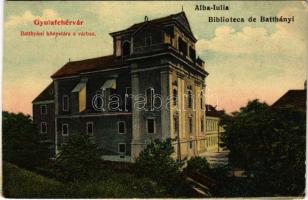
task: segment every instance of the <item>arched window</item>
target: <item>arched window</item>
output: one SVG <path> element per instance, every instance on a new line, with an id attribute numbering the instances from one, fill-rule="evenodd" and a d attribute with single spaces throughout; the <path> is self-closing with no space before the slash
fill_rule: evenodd
<path id="1" fill-rule="evenodd" d="M 177 104 L 177 98 L 178 100 L 177 93 L 177 89 L 173 89 L 173 105 L 176 106 Z"/>
<path id="2" fill-rule="evenodd" d="M 191 108 L 192 108 L 192 100 L 193 102 L 192 97 L 192 93 L 189 89 L 188 94 L 188 107 Z"/>
<path id="3" fill-rule="evenodd" d="M 129 56 L 130 54 L 130 42 L 126 41 L 123 43 L 123 56 Z"/>

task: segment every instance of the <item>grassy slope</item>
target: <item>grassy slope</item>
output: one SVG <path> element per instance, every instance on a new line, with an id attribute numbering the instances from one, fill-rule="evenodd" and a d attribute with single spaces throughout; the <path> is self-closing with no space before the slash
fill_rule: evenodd
<path id="1" fill-rule="evenodd" d="M 60 182 L 20 168 L 14 165 L 8 163 L 4 163 L 3 170 L 4 179 L 3 184 L 4 197 L 17 198 L 86 198 L 127 198 L 140 197 L 138 198 L 147 197 L 160 197 L 167 196 L 156 184 L 148 180 L 137 178 L 130 174 L 120 173 L 122 174 L 112 174 L 104 180 L 97 183 L 81 183 L 65 184 Z"/>
<path id="2" fill-rule="evenodd" d="M 23 169 L 19 168 L 16 166 L 8 163 L 4 163 L 3 168 L 3 191 L 5 197 L 18 198 L 49 197 L 57 197 L 58 193 L 61 197 L 63 194 L 63 187 L 64 185 L 57 181 L 50 179 L 44 177 Z"/>

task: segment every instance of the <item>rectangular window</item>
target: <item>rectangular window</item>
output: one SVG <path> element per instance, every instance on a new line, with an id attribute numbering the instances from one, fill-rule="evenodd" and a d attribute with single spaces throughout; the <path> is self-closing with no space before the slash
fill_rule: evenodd
<path id="1" fill-rule="evenodd" d="M 191 140 L 189 143 L 189 148 L 192 149 L 193 144 Z"/>
<path id="2" fill-rule="evenodd" d="M 145 39 L 145 46 L 149 46 L 152 45 L 152 36 L 146 36 Z"/>
<path id="3" fill-rule="evenodd" d="M 93 122 L 87 122 L 86 126 L 86 130 L 87 134 L 93 136 Z"/>
<path id="4" fill-rule="evenodd" d="M 178 118 L 174 118 L 174 130 L 177 134 L 179 127 L 178 122 Z"/>
<path id="5" fill-rule="evenodd" d="M 62 124 L 62 135 L 64 136 L 68 136 L 68 132 L 69 134 L 68 129 L 68 124 Z"/>
<path id="6" fill-rule="evenodd" d="M 192 125 L 193 127 L 192 122 L 192 118 L 190 116 L 189 121 L 189 132 L 192 133 Z"/>
<path id="7" fill-rule="evenodd" d="M 188 52 L 187 45 L 188 44 L 184 41 L 182 40 L 184 39 L 180 38 L 178 39 L 179 51 L 183 53 L 184 56 L 186 56 Z"/>
<path id="8" fill-rule="evenodd" d="M 189 90 L 188 93 L 188 108 L 192 108 L 193 100 L 192 93 L 193 92 Z"/>
<path id="9" fill-rule="evenodd" d="M 203 103 L 204 105 L 203 100 L 203 92 L 201 92 L 200 97 L 201 95 L 200 100 L 200 108 L 203 109 Z"/>
<path id="10" fill-rule="evenodd" d="M 40 133 L 47 133 L 47 123 L 45 122 L 41 122 Z"/>
<path id="11" fill-rule="evenodd" d="M 201 122 L 201 132 L 205 131 L 204 130 L 204 121 L 202 117 Z"/>
<path id="12" fill-rule="evenodd" d="M 189 54 L 190 58 L 194 61 L 196 60 L 196 54 L 195 50 L 191 47 L 189 47 Z"/>
<path id="13" fill-rule="evenodd" d="M 62 104 L 63 102 L 62 107 L 63 111 L 69 111 L 69 97 L 66 95 L 64 95 L 63 97 L 63 101 Z"/>
<path id="14" fill-rule="evenodd" d="M 47 114 L 47 106 L 45 105 L 41 105 L 40 108 L 41 114 Z"/>
<path id="15" fill-rule="evenodd" d="M 155 96 L 154 88 L 148 88 L 146 91 L 146 99 L 147 109 L 153 111 L 154 109 L 154 94 Z"/>
<path id="16" fill-rule="evenodd" d="M 147 119 L 147 133 L 155 133 L 155 123 L 154 119 Z"/>
<path id="17" fill-rule="evenodd" d="M 175 89 L 173 89 L 173 105 L 176 106 L 177 105 L 177 101 L 178 97 L 177 98 L 178 94 L 177 96 L 177 90 Z"/>
<path id="18" fill-rule="evenodd" d="M 126 126 L 125 121 L 119 121 L 118 124 L 118 133 L 121 134 L 125 134 L 126 132 Z"/>
<path id="19" fill-rule="evenodd" d="M 124 143 L 119 143 L 118 146 L 118 153 L 122 154 L 126 153 L 126 144 Z"/>

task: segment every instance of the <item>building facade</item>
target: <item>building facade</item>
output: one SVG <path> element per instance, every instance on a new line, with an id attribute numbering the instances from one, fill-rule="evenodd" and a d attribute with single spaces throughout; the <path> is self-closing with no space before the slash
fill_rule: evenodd
<path id="1" fill-rule="evenodd" d="M 128 161 L 134 161 L 139 154 L 152 140 L 172 138 L 175 151 L 174 157 L 178 159 L 199 155 L 205 152 L 207 143 L 206 139 L 205 80 L 208 75 L 204 67 L 204 61 L 196 55 L 195 45 L 196 41 L 184 11 L 167 17 L 151 20 L 146 17 L 143 22 L 135 24 L 124 30 L 110 33 L 113 40 L 113 54 L 105 56 L 78 61 L 70 61 L 51 76 L 52 82 L 33 102 L 33 119 L 38 126 L 43 137 L 52 142 L 54 155 L 58 153 L 66 142 L 70 134 L 88 134 L 97 145 L 103 158 L 107 160 Z"/>
<path id="2" fill-rule="evenodd" d="M 223 111 L 220 111 L 216 110 L 216 108 L 211 105 L 206 105 L 206 151 L 209 152 L 221 152 L 224 150 L 220 147 L 221 139 L 221 135 L 225 132 L 224 128 L 220 125 L 220 120 L 223 113 Z"/>

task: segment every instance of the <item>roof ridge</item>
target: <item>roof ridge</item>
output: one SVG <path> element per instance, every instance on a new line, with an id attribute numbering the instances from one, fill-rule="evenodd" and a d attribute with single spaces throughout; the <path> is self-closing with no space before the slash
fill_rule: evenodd
<path id="1" fill-rule="evenodd" d="M 68 63 L 81 62 L 90 60 L 102 58 L 107 57 L 111 57 L 114 55 L 112 54 L 108 55 L 102 56 L 97 57 L 89 58 L 81 60 L 72 61 L 66 62 Z"/>
<path id="2" fill-rule="evenodd" d="M 179 15 L 183 13 L 183 11 L 176 13 L 165 16 L 152 19 L 147 21 L 143 21 L 141 22 L 135 23 L 127 28 L 128 29 L 129 29 L 137 25 L 143 24 L 143 23 L 147 22 L 151 22 L 156 20 L 167 19 L 169 17 L 171 17 L 173 20 L 173 17 Z"/>

